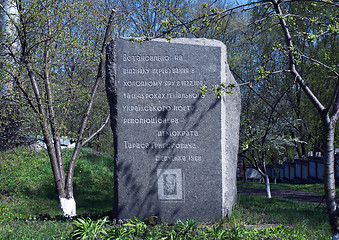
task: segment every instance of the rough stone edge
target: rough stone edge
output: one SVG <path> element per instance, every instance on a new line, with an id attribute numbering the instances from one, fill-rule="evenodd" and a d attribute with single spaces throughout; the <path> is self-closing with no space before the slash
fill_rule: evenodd
<path id="1" fill-rule="evenodd" d="M 172 43 L 179 44 L 197 45 L 204 46 L 216 47 L 220 47 L 225 49 L 225 55 L 227 55 L 226 48 L 226 47 L 221 41 L 213 39 L 199 38 L 172 38 L 169 42 L 167 39 L 161 38 L 157 38 L 146 40 L 143 38 L 133 38 L 136 40 L 141 39 L 145 42 L 155 41 L 156 42 L 166 42 L 170 44 Z M 115 38 L 117 39 L 121 39 L 129 41 L 130 39 L 134 39 L 132 38 L 126 38 L 122 37 L 120 38 Z M 134 43 L 139 44 L 139 42 L 136 42 Z"/>
<path id="2" fill-rule="evenodd" d="M 240 91 L 239 87 L 237 87 L 232 95 L 226 95 L 222 97 L 222 110 L 230 114 L 222 119 L 222 127 L 225 126 L 225 131 L 222 139 L 224 142 L 222 146 L 223 147 L 222 152 L 225 158 L 223 162 L 225 165 L 223 170 L 223 174 L 227 174 L 223 177 L 223 181 L 224 190 L 228 190 L 223 192 L 223 199 L 225 199 L 223 206 L 223 217 L 230 216 L 232 211 L 233 204 L 237 201 L 236 171 L 237 165 L 237 159 L 239 144 L 240 117 L 241 109 L 241 104 Z M 226 76 L 227 83 L 236 83 L 232 75 L 228 72 L 230 76 Z M 233 116 L 235 117 L 229 120 L 228 116 Z M 231 131 L 226 131 L 226 129 L 231 129 Z M 225 160 L 228 159 L 229 163 Z"/>
<path id="3" fill-rule="evenodd" d="M 222 217 L 228 217 L 231 215 L 233 206 L 237 200 L 236 173 L 238 155 L 240 122 L 241 106 L 241 101 L 240 88 L 237 86 L 231 95 L 225 94 L 222 96 L 221 103 L 221 128 L 222 174 Z M 221 51 L 221 82 L 227 85 L 230 83 L 237 84 L 229 68 L 227 61 L 227 57 L 226 46 L 220 42 L 222 44 Z M 229 116 L 235 116 L 230 120 Z"/>
<path id="4" fill-rule="evenodd" d="M 184 44 L 195 45 L 208 46 L 212 46 L 224 48 L 226 55 L 226 47 L 221 41 L 212 39 L 200 38 L 174 38 L 169 41 L 165 39 L 161 38 L 156 38 L 158 39 L 153 39 L 149 41 L 167 42 L 169 43 Z"/>
<path id="5" fill-rule="evenodd" d="M 226 156 L 227 138 L 226 134 L 227 132 L 227 127 L 225 119 L 226 119 L 226 105 L 225 98 L 223 95 L 221 99 L 220 123 L 221 123 L 221 154 L 222 176 L 222 207 L 221 205 L 222 211 L 222 218 L 226 217 L 228 213 L 227 202 L 230 201 L 226 196 L 227 192 L 227 180 L 226 182 L 227 174 L 227 160 Z M 221 52 L 220 61 L 221 66 L 220 70 L 221 82 L 227 84 L 226 73 L 226 64 L 227 58 L 226 47 L 223 43 L 220 48 Z"/>
<path id="6" fill-rule="evenodd" d="M 112 39 L 106 47 L 106 62 L 105 66 L 106 70 L 105 83 L 106 93 L 110 109 L 110 117 L 111 129 L 113 133 L 114 158 L 113 160 L 114 170 L 114 184 L 113 182 L 114 187 L 113 210 L 113 217 L 118 217 L 119 213 L 118 204 L 118 177 L 117 164 L 118 150 L 117 143 L 118 145 L 116 128 L 117 124 L 117 104 L 116 81 L 116 39 Z"/>

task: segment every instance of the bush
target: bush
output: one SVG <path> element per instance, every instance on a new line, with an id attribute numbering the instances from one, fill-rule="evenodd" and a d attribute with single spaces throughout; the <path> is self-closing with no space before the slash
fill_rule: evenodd
<path id="1" fill-rule="evenodd" d="M 107 217 L 94 222 L 90 218 L 84 219 L 77 219 L 72 222 L 73 230 L 70 236 L 74 239 L 84 240 L 85 239 L 161 239 L 179 239 L 183 240 L 204 239 L 243 239 L 248 240 L 271 239 L 308 239 L 305 235 L 295 230 L 287 228 L 281 225 L 276 226 L 272 226 L 268 228 L 259 230 L 255 229 L 249 229 L 240 226 L 236 226 L 226 229 L 223 226 L 222 222 L 219 222 L 209 225 L 198 224 L 192 220 L 187 220 L 185 223 L 179 220 L 175 224 L 171 225 L 163 222 L 156 225 L 148 225 L 144 222 L 136 218 L 129 220 L 119 220 L 109 221 Z"/>

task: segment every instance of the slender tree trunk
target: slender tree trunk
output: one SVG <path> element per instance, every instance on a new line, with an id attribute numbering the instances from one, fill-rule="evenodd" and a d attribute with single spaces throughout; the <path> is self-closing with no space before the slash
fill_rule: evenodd
<path id="1" fill-rule="evenodd" d="M 99 132 L 98 137 L 98 141 L 96 149 L 98 153 L 99 152 L 101 151 L 101 135 Z"/>
<path id="2" fill-rule="evenodd" d="M 335 185 L 335 166 L 334 147 L 334 143 L 335 123 L 333 122 L 327 117 L 326 119 L 323 119 L 324 129 L 324 133 L 325 135 L 323 147 L 324 152 L 325 168 L 325 189 L 326 203 L 332 234 L 332 239 L 339 239 L 339 215 L 338 206 L 335 200 L 336 196 Z"/>
<path id="3" fill-rule="evenodd" d="M 79 156 L 80 150 L 86 141 L 83 140 L 83 135 L 94 103 L 94 99 L 98 88 L 101 81 L 103 77 L 103 70 L 104 60 L 103 58 L 106 46 L 108 42 L 116 12 L 116 9 L 112 9 L 108 21 L 104 38 L 101 49 L 100 59 L 97 72 L 96 80 L 91 93 L 91 97 L 86 111 L 83 117 L 79 131 L 78 138 L 73 154 L 69 163 L 68 168 L 65 186 L 65 190 L 66 194 L 65 198 L 60 198 L 60 204 L 64 206 L 67 211 L 75 214 L 75 202 L 73 194 L 73 179 L 75 167 L 75 164 Z M 109 116 L 108 115 L 105 124 L 109 121 Z"/>
<path id="4" fill-rule="evenodd" d="M 247 183 L 247 168 L 245 159 L 243 159 L 243 179 L 244 183 Z"/>
<path id="5" fill-rule="evenodd" d="M 271 198 L 271 191 L 270 186 L 269 175 L 268 177 L 266 166 L 264 152 L 263 154 L 263 162 L 262 160 L 263 165 L 264 175 L 263 175 L 265 183 L 266 194 L 267 198 Z"/>
<path id="6" fill-rule="evenodd" d="M 266 173 L 265 180 L 265 184 L 266 194 L 267 198 L 271 198 L 271 193 L 270 184 L 269 177 Z"/>
<path id="7" fill-rule="evenodd" d="M 27 35 L 26 28 L 22 27 L 20 33 L 18 33 L 21 48 L 22 60 L 23 66 L 26 70 L 34 93 L 34 98 L 36 102 L 36 107 L 32 100 L 20 82 L 19 78 L 17 79 L 17 83 L 24 96 L 32 108 L 33 111 L 37 114 L 43 134 L 51 164 L 54 179 L 57 192 L 60 198 L 65 196 L 65 178 L 63 167 L 61 170 L 62 164 L 61 149 L 58 134 L 55 129 L 54 116 L 54 111 L 52 107 L 52 96 L 48 72 L 48 51 L 45 51 L 44 68 L 45 92 L 39 89 L 40 86 L 36 78 L 35 73 L 31 64 L 29 61 L 29 54 L 27 51 Z M 18 14 L 18 18 L 22 26 L 25 26 L 24 18 Z M 18 2 L 17 9 L 22 11 L 21 6 L 22 8 L 21 2 Z M 43 101 L 42 92 L 44 92 L 47 102 Z M 53 136 L 54 142 L 51 140 Z"/>
<path id="8" fill-rule="evenodd" d="M 52 135 L 51 130 L 49 126 L 48 118 L 42 99 L 39 89 L 38 85 L 33 72 L 30 67 L 28 63 L 26 63 L 25 66 L 30 80 L 32 85 L 35 96 L 36 101 L 37 99 L 38 111 L 38 115 L 40 123 L 41 128 L 43 132 L 44 139 L 46 144 L 48 153 L 50 160 L 56 188 L 59 195 L 60 196 L 64 196 L 65 192 L 64 187 L 65 183 L 61 176 L 60 170 L 57 157 L 56 151 L 52 141 Z"/>

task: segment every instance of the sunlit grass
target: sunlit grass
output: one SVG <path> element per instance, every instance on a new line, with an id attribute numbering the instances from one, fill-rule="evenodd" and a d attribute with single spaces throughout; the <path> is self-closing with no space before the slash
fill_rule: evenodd
<path id="1" fill-rule="evenodd" d="M 311 184 L 298 184 L 280 183 L 276 183 L 278 184 L 270 183 L 271 189 L 286 189 L 300 191 L 324 195 L 324 184 L 319 183 Z M 265 189 L 265 185 L 264 183 L 260 183 L 257 181 L 253 181 L 245 183 L 241 182 L 243 181 L 238 181 L 238 187 L 248 188 Z M 337 188 L 336 190 L 338 195 L 339 193 L 339 189 Z"/>
<path id="2" fill-rule="evenodd" d="M 325 207 L 321 206 L 317 209 L 315 204 L 311 204 L 276 198 L 268 199 L 263 196 L 252 195 L 238 195 L 238 204 L 234 207 L 232 217 L 209 223 L 184 222 L 170 225 L 166 223 L 152 224 L 138 220 L 131 223 L 117 220 L 113 222 L 107 222 L 107 227 L 111 234 L 124 234 L 128 232 L 136 234 L 130 226 L 137 224 L 146 232 L 141 233 L 156 239 L 160 239 L 165 236 L 177 236 L 172 239 L 213 239 L 213 234 L 223 236 L 223 239 L 330 239 L 330 230 Z M 34 152 L 21 148 L 14 152 L 0 154 L 0 239 L 70 239 L 70 235 L 74 227 L 69 220 L 64 220 L 60 217 L 61 213 L 47 154 L 43 152 Z M 105 155 L 99 154 L 88 149 L 81 150 L 79 161 L 76 165 L 74 183 L 78 215 L 91 216 L 94 223 L 103 216 L 107 215 L 111 212 L 113 200 L 113 159 Z M 301 190 L 311 192 L 318 192 L 323 188 L 321 184 L 304 185 L 272 184 L 272 188 Z M 273 227 L 268 230 L 247 230 L 248 226 L 268 225 L 273 223 Z M 256 188 L 264 188 L 264 184 L 250 183 L 242 186 Z M 71 152 L 65 151 L 63 154 L 67 162 L 70 157 Z M 142 228 L 146 223 L 146 229 Z M 137 237 L 133 239 L 143 239 Z"/>
<path id="3" fill-rule="evenodd" d="M 45 151 L 36 152 L 25 148 L 20 148 L 15 151 L 0 154 L 0 200 L 1 198 L 0 222 L 3 217 L 24 219 L 39 215 L 49 215 L 53 217 L 61 214 L 58 197 L 55 189 L 54 182 L 49 159 Z M 113 199 L 113 159 L 108 156 L 96 153 L 88 149 L 83 149 L 76 164 L 74 179 L 74 194 L 77 204 L 77 214 L 106 214 L 111 211 Z M 71 151 L 63 151 L 66 167 L 71 155 Z"/>
<path id="4" fill-rule="evenodd" d="M 69 235 L 72 229 L 70 221 L 38 221 L 33 219 L 24 220 L 19 220 L 7 222 L 2 222 L 0 226 L 0 239 L 8 240 L 21 239 L 25 240 L 27 239 L 38 240 L 61 239 L 70 239 Z"/>
<path id="5" fill-rule="evenodd" d="M 271 223 L 275 223 L 292 226 L 294 228 L 298 229 L 308 235 L 317 236 L 314 234 L 319 234 L 329 236 L 330 231 L 330 227 L 328 222 L 328 218 L 325 206 L 316 207 L 316 205 L 311 203 L 307 203 L 290 200 L 279 198 L 274 198 L 268 199 L 264 196 L 252 195 L 239 195 L 239 204 L 242 208 L 251 213 L 252 214 L 247 215 L 248 219 L 243 220 L 249 224 L 255 224 L 256 222 Z"/>
<path id="6" fill-rule="evenodd" d="M 149 221 L 142 221 L 138 219 L 125 220 L 117 219 L 110 221 L 104 218 L 97 221 L 87 218 L 73 221 L 73 230 L 71 234 L 78 239 L 82 239 L 86 237 L 93 240 L 96 237 L 100 239 L 197 239 L 245 239 L 249 240 L 258 239 L 294 239 L 298 240 L 321 239 L 330 239 L 330 231 L 326 216 L 326 210 L 324 207 L 316 208 L 314 204 L 305 204 L 284 199 L 268 199 L 263 196 L 255 196 L 241 195 L 238 204 L 234 207 L 232 217 L 207 223 L 200 223 L 189 220 L 185 222 L 178 221 L 174 224 L 168 224 L 164 222 L 160 222 L 156 224 L 150 224 Z"/>

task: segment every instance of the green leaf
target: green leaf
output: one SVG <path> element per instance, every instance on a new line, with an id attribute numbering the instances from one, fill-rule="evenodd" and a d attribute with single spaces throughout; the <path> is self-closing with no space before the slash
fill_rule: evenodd
<path id="1" fill-rule="evenodd" d="M 201 4 L 202 8 L 207 8 L 208 7 L 208 3 L 203 3 Z"/>
<path id="2" fill-rule="evenodd" d="M 199 93 L 203 96 L 205 96 L 207 93 L 207 86 L 203 85 L 205 86 L 199 86 Z"/>

